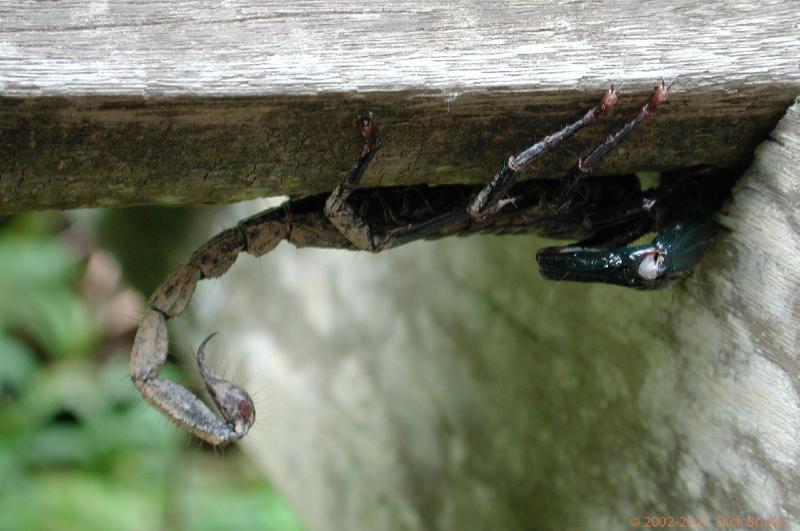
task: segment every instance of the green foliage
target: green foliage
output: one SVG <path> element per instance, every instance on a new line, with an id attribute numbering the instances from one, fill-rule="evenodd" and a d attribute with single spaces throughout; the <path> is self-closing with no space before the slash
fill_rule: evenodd
<path id="1" fill-rule="evenodd" d="M 244 456 L 232 449 L 224 458 L 186 444 L 187 437 L 143 402 L 127 377 L 127 350 L 130 341 L 112 341 L 79 288 L 85 256 L 56 232 L 65 228 L 65 219 L 53 214 L 20 215 L 0 228 L 0 475 L 0 530 L 27 530 L 274 529 L 300 530 L 300 524 L 286 504 L 261 477 L 251 477 Z M 174 370 L 166 376 L 180 379 Z"/>
<path id="2" fill-rule="evenodd" d="M 90 349 L 97 336 L 90 317 L 80 299 L 74 292 L 71 285 L 74 279 L 80 257 L 52 236 L 37 234 L 31 231 L 17 232 L 5 231 L 0 237 L 0 329 L 21 331 L 38 347 L 52 356 L 76 356 Z"/>

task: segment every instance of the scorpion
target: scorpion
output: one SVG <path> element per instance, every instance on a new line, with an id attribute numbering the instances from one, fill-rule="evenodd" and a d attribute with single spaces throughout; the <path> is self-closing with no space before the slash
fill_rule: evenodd
<path id="1" fill-rule="evenodd" d="M 204 364 L 204 348 L 214 333 L 199 345 L 196 360 L 202 381 L 220 416 L 184 386 L 159 377 L 168 355 L 167 320 L 184 312 L 199 280 L 220 277 L 233 265 L 240 251 L 261 257 L 285 239 L 298 247 L 307 246 L 381 252 L 415 240 L 481 233 L 500 234 L 535 233 L 555 239 L 578 239 L 577 244 L 540 249 L 536 257 L 541 274 L 548 279 L 607 283 L 642 289 L 660 288 L 689 275 L 713 239 L 713 228 L 708 215 L 707 179 L 681 177 L 644 191 L 636 176 L 588 177 L 597 163 L 669 99 L 671 85 L 662 80 L 636 115 L 573 166 L 561 179 L 519 180 L 529 163 L 598 118 L 618 101 L 620 89 L 612 84 L 602 95 L 600 101 L 577 120 L 508 159 L 486 185 L 401 186 L 359 189 L 360 181 L 381 143 L 372 113 L 360 116 L 356 122 L 365 143 L 352 168 L 329 195 L 321 194 L 292 199 L 239 222 L 237 226 L 223 231 L 195 250 L 188 261 L 173 271 L 151 296 L 135 337 L 131 353 L 130 376 L 145 400 L 185 430 L 211 445 L 225 445 L 244 437 L 255 421 L 255 406 L 244 388 L 215 376 Z M 627 247 L 647 233 L 657 233 L 651 242 Z"/>

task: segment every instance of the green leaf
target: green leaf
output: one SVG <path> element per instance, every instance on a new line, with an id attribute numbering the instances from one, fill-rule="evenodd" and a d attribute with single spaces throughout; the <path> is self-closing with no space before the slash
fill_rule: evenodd
<path id="1" fill-rule="evenodd" d="M 25 234 L 5 233 L 0 233 L 0 293 L 6 293 L 6 289 L 13 288 L 20 290 L 27 287 L 50 285 L 68 282 L 72 279 L 75 273 L 75 269 L 80 260 L 80 256 L 55 237 L 33 237 Z"/>
<path id="2" fill-rule="evenodd" d="M 0 406 L 5 400 L 5 394 L 17 394 L 38 366 L 34 350 L 26 344 L 12 337 L 5 335 L 0 331 L 0 352 L 2 352 L 2 363 L 0 363 Z"/>

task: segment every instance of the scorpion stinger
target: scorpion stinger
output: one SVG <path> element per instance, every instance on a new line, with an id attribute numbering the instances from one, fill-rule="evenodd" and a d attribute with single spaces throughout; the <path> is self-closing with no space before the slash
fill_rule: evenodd
<path id="1" fill-rule="evenodd" d="M 619 89 L 612 86 L 583 117 L 511 158 L 485 186 L 459 185 L 360 188 L 360 181 L 381 145 L 373 115 L 360 116 L 357 123 L 365 142 L 357 160 L 332 193 L 297 198 L 243 220 L 235 227 L 221 232 L 199 248 L 156 289 L 138 329 L 131 354 L 130 377 L 145 399 L 181 427 L 213 445 L 226 444 L 243 438 L 255 421 L 254 404 L 244 389 L 212 374 L 204 364 L 204 350 L 210 336 L 198 348 L 197 362 L 201 377 L 221 417 L 184 387 L 159 377 L 167 358 L 168 336 L 166 321 L 183 313 L 201 279 L 221 277 L 234 263 L 239 253 L 263 256 L 284 240 L 298 247 L 308 246 L 379 252 L 415 240 L 482 233 L 499 234 L 535 233 L 549 237 L 581 240 L 574 247 L 542 249 L 537 258 L 545 277 L 597 281 L 643 288 L 660 287 L 668 281 L 685 275 L 699 261 L 712 236 L 702 223 L 689 224 L 669 213 L 707 215 L 706 207 L 685 199 L 698 196 L 698 188 L 682 184 L 643 192 L 635 176 L 586 178 L 593 166 L 667 99 L 670 86 L 662 82 L 636 117 L 580 161 L 562 180 L 518 180 L 519 175 L 534 158 L 556 146 L 617 102 Z M 663 232 L 648 246 L 618 249 L 651 229 Z M 617 258 L 625 264 L 621 270 L 606 266 Z"/>

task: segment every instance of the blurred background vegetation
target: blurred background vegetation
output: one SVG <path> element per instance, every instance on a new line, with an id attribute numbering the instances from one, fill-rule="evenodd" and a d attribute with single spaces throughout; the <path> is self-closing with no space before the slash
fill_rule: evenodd
<path id="1" fill-rule="evenodd" d="M 256 529 L 293 530 L 302 529 L 290 507 L 235 447 L 216 452 L 190 439 L 144 403 L 127 377 L 128 352 L 147 293 L 189 250 L 180 243 L 196 217 L 191 209 L 134 208 L 125 210 L 42 213 L 0 217 L 0 471 L 0 530 L 169 530 Z M 169 363 L 167 376 L 178 381 L 187 380 L 176 363 Z"/>

